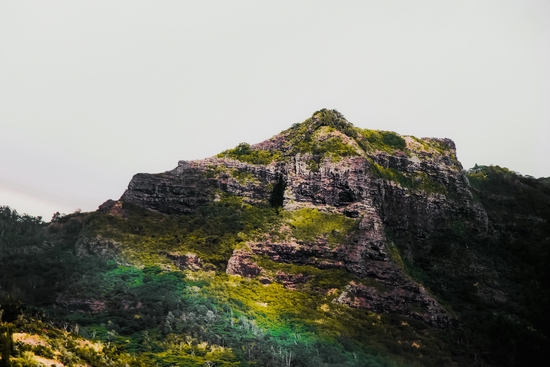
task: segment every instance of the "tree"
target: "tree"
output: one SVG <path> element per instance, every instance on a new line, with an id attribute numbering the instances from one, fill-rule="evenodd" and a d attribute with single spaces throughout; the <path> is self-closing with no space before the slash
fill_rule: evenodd
<path id="1" fill-rule="evenodd" d="M 0 367 L 10 367 L 10 358 L 12 350 L 13 340 L 13 327 L 9 324 L 3 323 L 0 327 L 0 341 L 1 355 L 2 359 L 0 361 Z"/>

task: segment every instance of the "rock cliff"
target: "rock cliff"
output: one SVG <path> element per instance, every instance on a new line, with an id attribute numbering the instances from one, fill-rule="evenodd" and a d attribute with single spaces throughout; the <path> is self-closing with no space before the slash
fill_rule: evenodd
<path id="1" fill-rule="evenodd" d="M 54 216 L 50 224 L 0 205 L 0 329 L 13 322 L 18 333 L 33 333 L 59 348 L 55 353 L 41 346 L 16 345 L 11 354 L 18 363 L 35 353 L 35 357 L 57 356 L 50 364 L 145 366 L 160 365 L 355 366 L 543 366 L 550 350 L 550 180 L 521 175 L 497 166 L 477 166 L 465 172 L 457 159 L 454 143 L 448 139 L 420 138 L 354 127 L 335 111 L 324 110 L 255 146 L 244 143 L 205 160 L 181 161 L 175 169 L 159 174 L 137 174 L 120 200 L 108 200 L 94 212 Z M 102 355 L 82 347 L 83 343 L 104 343 Z M 65 330 L 55 331 L 50 327 L 57 324 Z"/>
<path id="2" fill-rule="evenodd" d="M 422 286 L 405 272 L 403 260 L 392 241 L 409 239 L 411 248 L 439 229 L 462 222 L 473 235 L 482 236 L 487 232 L 487 215 L 483 207 L 474 200 L 468 180 L 457 158 L 454 144 L 450 139 L 418 138 L 388 132 L 359 129 L 348 122 L 336 111 L 321 110 L 309 119 L 264 142 L 250 146 L 244 143 L 215 157 L 197 161 L 181 161 L 174 170 L 159 174 L 136 174 L 120 200 L 164 213 L 180 215 L 193 212 L 200 206 L 218 200 L 221 194 L 236 195 L 249 204 L 268 204 L 285 212 L 300 216 L 301 210 L 346 218 L 353 223 L 353 230 L 333 242 L 328 239 L 340 230 L 334 227 L 331 233 L 321 231 L 308 238 L 297 237 L 292 220 L 285 221 L 278 230 L 284 236 L 246 241 L 241 248 L 235 250 L 227 265 L 227 273 L 249 277 L 259 277 L 265 282 L 279 282 L 292 290 L 309 279 L 301 274 L 271 273 L 262 267 L 261 261 L 312 266 L 319 269 L 342 269 L 355 277 L 332 301 L 377 312 L 396 313 L 424 320 L 434 326 L 445 327 L 455 325 L 456 321 Z"/>

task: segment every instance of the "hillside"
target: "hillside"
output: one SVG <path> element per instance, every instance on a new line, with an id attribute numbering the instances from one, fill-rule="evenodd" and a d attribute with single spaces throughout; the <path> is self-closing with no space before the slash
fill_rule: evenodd
<path id="1" fill-rule="evenodd" d="M 454 143 L 450 139 L 420 138 L 355 127 L 335 110 L 320 110 L 310 118 L 257 145 L 241 144 L 206 160 L 180 161 L 175 169 L 160 174 L 136 174 L 119 200 L 108 200 L 95 212 L 54 216 L 49 224 L 2 206 L 0 215 L 0 290 L 2 314 L 2 363 L 14 366 L 38 365 L 41 357 L 56 365 L 205 366 L 510 366 L 536 365 L 549 357 L 550 255 L 550 186 L 548 180 L 525 177 L 497 166 L 477 166 L 466 172 L 457 159 Z"/>

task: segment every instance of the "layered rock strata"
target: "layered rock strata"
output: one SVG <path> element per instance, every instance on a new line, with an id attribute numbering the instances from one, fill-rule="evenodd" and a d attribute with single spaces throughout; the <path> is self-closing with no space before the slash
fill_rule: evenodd
<path id="1" fill-rule="evenodd" d="M 352 282 L 335 298 L 334 302 L 378 312 L 396 313 L 424 320 L 434 326 L 443 327 L 453 325 L 454 321 L 424 288 L 410 279 L 403 270 L 398 253 L 390 254 L 388 246 L 387 228 L 391 228 L 393 233 L 405 233 L 411 238 L 424 238 L 437 229 L 458 221 L 470 225 L 468 229 L 481 235 L 487 230 L 487 214 L 473 199 L 468 181 L 456 156 L 455 144 L 449 139 L 418 139 L 410 137 L 399 138 L 407 145 L 400 149 L 388 150 L 368 150 L 335 159 L 334 156 L 304 152 L 288 155 L 289 148 L 287 142 L 292 138 L 287 131 L 267 141 L 251 147 L 252 151 L 280 151 L 284 158 L 265 164 L 255 164 L 223 156 L 196 161 L 181 161 L 174 170 L 160 174 L 139 174 L 134 176 L 121 200 L 165 213 L 181 215 L 192 212 L 200 206 L 216 200 L 220 192 L 236 195 L 249 203 L 268 202 L 287 211 L 309 208 L 340 214 L 357 221 L 358 230 L 346 243 L 330 246 L 322 236 L 311 242 L 298 241 L 291 238 L 285 241 L 249 241 L 244 248 L 235 250 L 227 265 L 227 273 L 252 278 L 257 277 L 265 283 L 278 282 L 292 289 L 307 281 L 303 276 L 283 273 L 270 278 L 255 260 L 261 256 L 280 263 L 310 265 L 320 269 L 344 269 L 360 279 L 370 279 L 390 288 L 383 292 L 357 282 Z M 352 139 L 335 129 L 341 125 L 333 125 L 329 138 L 336 138 L 359 152 L 359 147 Z M 312 127 L 308 134 L 316 134 Z"/>

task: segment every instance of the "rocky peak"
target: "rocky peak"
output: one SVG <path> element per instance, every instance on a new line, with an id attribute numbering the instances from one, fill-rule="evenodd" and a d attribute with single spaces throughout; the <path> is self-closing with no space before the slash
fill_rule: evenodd
<path id="1" fill-rule="evenodd" d="M 267 140 L 257 144 L 240 143 L 236 148 L 227 150 L 219 154 L 217 158 L 228 158 L 254 164 L 262 164 L 289 163 L 297 156 L 309 155 L 310 159 L 310 166 L 317 167 L 324 158 L 329 158 L 333 163 L 348 157 L 362 157 L 388 168 L 386 161 L 395 160 L 417 163 L 428 160 L 435 160 L 448 166 L 455 166 L 455 170 L 461 171 L 462 167 L 456 158 L 456 149 L 453 141 L 445 138 L 418 138 L 410 136 L 403 136 L 391 131 L 384 131 L 364 129 L 355 126 L 346 120 L 342 114 L 335 110 L 324 109 L 316 112 L 304 122 L 295 124 L 290 128 Z"/>
<path id="2" fill-rule="evenodd" d="M 353 139 L 355 135 L 353 132 L 355 128 L 353 124 L 346 120 L 342 114 L 336 110 L 323 109 L 318 111 L 317 111 L 308 119 L 301 123 L 295 124 L 288 130 L 290 133 L 290 137 L 297 140 L 315 132 L 321 128 L 326 127 L 330 130 L 334 130 L 348 136 Z"/>
<path id="3" fill-rule="evenodd" d="M 197 161 L 180 161 L 175 170 L 155 175 L 139 174 L 134 177 L 121 200 L 168 214 L 185 214 L 216 202 L 223 195 L 233 195 L 248 204 L 280 206 L 284 217 L 279 227 L 280 238 L 261 238 L 245 241 L 227 262 L 227 273 L 260 279 L 264 282 L 278 282 L 293 289 L 309 281 L 310 277 L 303 274 L 277 270 L 275 264 L 291 264 L 322 269 L 336 269 L 347 272 L 353 279 L 334 302 L 381 312 L 397 313 L 426 321 L 435 326 L 448 326 L 454 323 L 441 306 L 404 272 L 402 259 L 386 234 L 390 228 L 393 236 L 421 240 L 440 228 L 447 228 L 457 222 L 468 223 L 472 233 L 484 233 L 487 225 L 487 214 L 473 199 L 468 182 L 456 157 L 454 142 L 448 139 L 428 138 L 420 139 L 391 132 L 361 129 L 348 122 L 338 111 L 324 109 L 314 113 L 310 118 L 261 143 L 253 145 L 242 143 L 211 158 Z M 322 223 L 320 232 L 306 236 L 302 234 L 315 228 L 317 223 Z M 266 261 L 276 268 L 272 271 L 262 266 Z M 300 232 L 301 224 L 308 228 Z"/>

